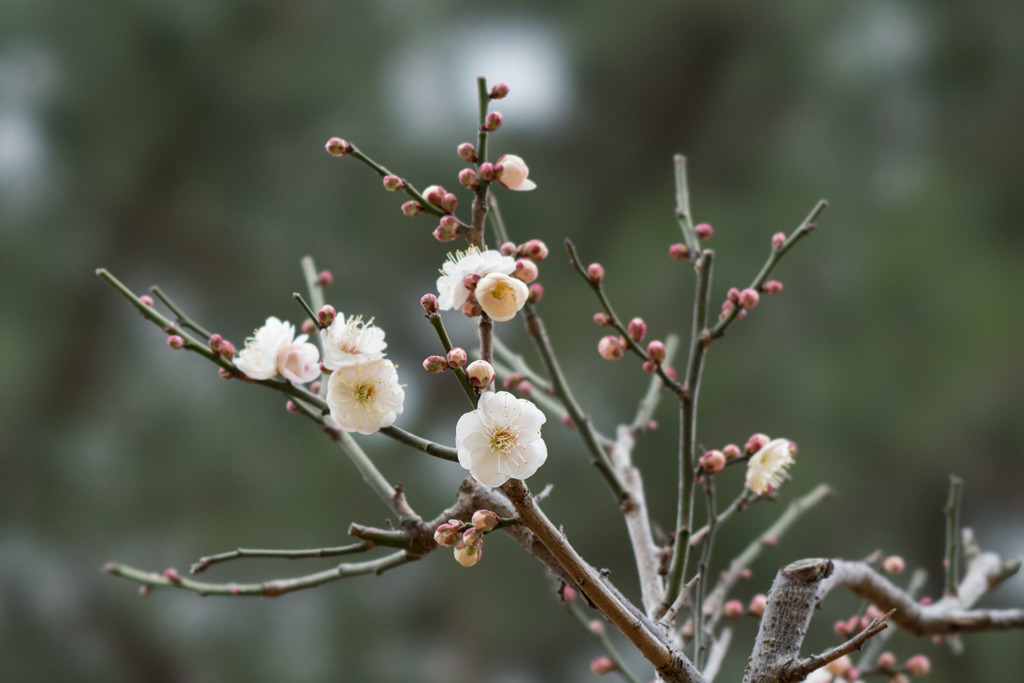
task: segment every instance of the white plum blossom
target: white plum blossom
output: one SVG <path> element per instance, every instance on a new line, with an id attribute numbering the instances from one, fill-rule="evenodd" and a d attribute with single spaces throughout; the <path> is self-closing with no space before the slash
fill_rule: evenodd
<path id="1" fill-rule="evenodd" d="M 501 273 L 493 272 L 486 275 L 479 280 L 475 289 L 475 295 L 478 303 L 486 314 L 496 321 L 507 321 L 512 319 L 519 310 L 523 308 L 529 296 L 529 290 L 526 284 L 520 280 Z"/>
<path id="2" fill-rule="evenodd" d="M 404 390 L 398 382 L 396 367 L 389 359 L 377 358 L 343 366 L 333 371 L 329 379 L 326 399 L 333 419 L 343 431 L 369 435 L 392 425 L 404 408 Z"/>
<path id="3" fill-rule="evenodd" d="M 466 277 L 473 275 L 481 277 L 493 272 L 509 275 L 516 269 L 515 260 L 510 256 L 506 256 L 495 250 L 480 251 L 475 245 L 464 252 L 449 253 L 448 258 L 441 268 L 441 275 L 437 281 L 439 310 L 459 309 L 470 295 L 464 283 Z"/>
<path id="4" fill-rule="evenodd" d="M 245 346 L 234 360 L 235 365 L 248 377 L 258 380 L 269 379 L 280 373 L 292 382 L 303 383 L 311 381 L 320 375 L 319 364 L 319 353 L 316 347 L 308 342 L 305 333 L 296 337 L 294 325 L 271 316 L 266 320 L 265 324 L 254 332 L 252 336 L 246 339 Z"/>
<path id="5" fill-rule="evenodd" d="M 503 391 L 495 393 L 485 393 L 480 396 L 477 409 L 465 414 L 459 419 L 456 429 L 456 445 L 460 464 L 480 483 L 494 487 L 499 486 L 511 478 L 525 479 L 535 473 L 547 458 L 547 448 L 541 437 L 541 428 L 547 417 L 531 402 Z"/>
<path id="6" fill-rule="evenodd" d="M 500 157 L 497 163 L 503 168 L 496 176 L 499 183 L 506 188 L 511 190 L 524 191 L 532 190 L 537 187 L 535 183 L 527 178 L 529 171 L 528 167 L 523 159 L 517 155 L 506 154 Z"/>
<path id="7" fill-rule="evenodd" d="M 792 454 L 792 445 L 790 441 L 785 439 L 774 439 L 755 453 L 748 463 L 746 474 L 746 487 L 760 495 L 764 495 L 780 486 L 788 468 L 794 461 Z"/>
<path id="8" fill-rule="evenodd" d="M 384 357 L 384 350 L 387 345 L 384 340 L 385 334 L 383 330 L 373 325 L 373 321 L 364 322 L 361 316 L 351 316 L 347 318 L 339 311 L 329 327 L 319 332 L 324 351 L 323 366 L 329 370 L 333 370 L 365 360 L 370 360 Z"/>

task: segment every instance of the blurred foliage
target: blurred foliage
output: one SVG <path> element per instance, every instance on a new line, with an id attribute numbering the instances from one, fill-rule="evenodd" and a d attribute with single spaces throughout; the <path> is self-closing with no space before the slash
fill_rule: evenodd
<path id="1" fill-rule="evenodd" d="M 323 153 L 324 140 L 339 134 L 417 185 L 457 183 L 455 145 L 474 136 L 474 75 L 512 86 L 491 151 L 524 155 L 540 189 L 501 199 L 514 236 L 547 240 L 554 256 L 542 265 L 543 312 L 580 398 L 604 429 L 629 416 L 645 385 L 635 363 L 599 363 L 592 302 L 560 253 L 565 236 L 607 268 L 606 285 L 620 314 L 645 316 L 653 335 L 688 330 L 692 278 L 665 250 L 679 235 L 673 219 L 672 153 L 689 155 L 694 212 L 716 228 L 715 300 L 754 277 L 775 231 L 793 229 L 820 196 L 832 202 L 817 231 L 782 262 L 783 294 L 766 301 L 709 354 L 700 409 L 701 443 L 714 448 L 761 430 L 800 442 L 800 459 L 782 501 L 828 480 L 841 494 L 764 555 L 739 597 L 766 590 L 777 566 L 805 555 L 860 557 L 882 547 L 932 571 L 928 592 L 938 592 L 946 477 L 953 471 L 967 479 L 963 517 L 985 545 L 1006 554 L 1023 552 L 1021 286 L 1024 155 L 1024 5 L 1013 0 L 803 3 L 531 2 L 495 10 L 480 3 L 326 3 L 7 0 L 0 15 L 0 347 L 10 362 L 0 365 L 0 640 L 5 670 L 12 680 L 289 681 L 587 681 L 594 645 L 560 609 L 538 565 L 507 541 L 489 540 L 484 563 L 467 572 L 442 553 L 379 578 L 357 579 L 276 600 L 203 600 L 173 591 L 135 600 L 133 587 L 96 571 L 110 558 L 159 569 L 237 546 L 306 547 L 344 543 L 348 523 L 382 524 L 385 512 L 329 441 L 283 411 L 280 397 L 221 379 L 202 359 L 169 352 L 160 334 L 91 274 L 104 265 L 139 292 L 156 282 L 198 319 L 238 343 L 269 314 L 301 320 L 290 294 L 302 286 L 298 258 L 309 252 L 336 276 L 329 298 L 341 311 L 375 316 L 410 387 L 404 426 L 448 443 L 460 405 L 453 383 L 417 371 L 419 360 L 437 348 L 418 305 L 447 249 L 430 238 L 433 221 L 407 219 L 364 166 Z M 553 420 L 546 431 L 553 457 L 532 484 L 556 483 L 547 509 L 589 559 L 634 593 L 622 524 L 580 446 Z M 986 680 L 1024 666 L 1019 633 L 967 637 L 964 656 L 898 635 L 892 647 L 903 655 L 925 650 L 938 663 L 930 681 Z M 372 438 L 365 445 L 425 517 L 447 504 L 463 471 Z M 636 452 L 662 525 L 673 518 L 674 415 L 666 400 L 659 429 Z M 763 504 L 722 531 L 715 557 L 723 563 L 783 509 Z M 267 562 L 215 568 L 212 579 L 258 579 L 310 571 L 322 565 Z M 856 604 L 832 599 L 812 628 L 810 648 L 834 643 L 830 623 Z M 721 681 L 738 679 L 755 626 L 743 623 Z M 1019 577 L 990 602 L 1024 604 Z M 514 322 L 502 329 L 531 353 Z"/>

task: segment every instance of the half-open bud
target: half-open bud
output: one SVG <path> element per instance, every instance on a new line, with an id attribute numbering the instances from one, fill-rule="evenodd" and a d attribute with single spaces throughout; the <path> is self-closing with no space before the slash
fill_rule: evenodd
<path id="1" fill-rule="evenodd" d="M 488 362 L 482 360 L 478 360 L 471 363 L 466 367 L 465 371 L 470 383 L 474 388 L 483 389 L 493 382 L 495 375 L 494 367 Z"/>

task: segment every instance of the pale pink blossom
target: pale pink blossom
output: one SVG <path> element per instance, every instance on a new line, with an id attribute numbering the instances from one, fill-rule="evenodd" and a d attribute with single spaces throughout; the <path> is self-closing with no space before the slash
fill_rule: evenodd
<path id="1" fill-rule="evenodd" d="M 775 439 L 764 446 L 753 455 L 748 463 L 746 475 L 746 486 L 752 491 L 760 495 L 764 495 L 780 486 L 788 468 L 794 461 L 791 452 L 791 442 L 785 439 Z"/>
<path id="2" fill-rule="evenodd" d="M 531 401 L 517 398 L 506 391 L 494 393 L 485 393 L 480 396 L 477 409 L 465 414 L 459 419 L 456 429 L 456 444 L 460 464 L 478 481 L 487 486 L 499 486 L 511 478 L 525 479 L 534 474 L 547 458 L 547 448 L 541 436 L 541 427 L 546 420 L 545 416 Z"/>
<path id="3" fill-rule="evenodd" d="M 326 399 L 333 419 L 343 431 L 369 435 L 392 425 L 404 408 L 404 390 L 399 383 L 395 366 L 390 360 L 379 358 L 339 367 L 330 375 Z"/>
<path id="4" fill-rule="evenodd" d="M 441 269 L 441 276 L 437 279 L 438 303 L 440 310 L 448 310 L 461 308 L 468 298 L 470 291 L 464 284 L 468 276 L 476 276 L 480 278 L 490 273 L 500 273 L 508 276 L 516 269 L 516 260 L 495 250 L 481 250 L 473 246 L 464 252 L 460 251 L 450 254 Z"/>
<path id="5" fill-rule="evenodd" d="M 337 313 L 329 327 L 320 331 L 321 341 L 324 351 L 323 366 L 329 370 L 333 370 L 362 361 L 383 358 L 386 346 L 384 330 L 373 325 L 373 321 L 364 322 L 361 316 L 350 316 L 346 318 L 341 312 Z"/>
<path id="6" fill-rule="evenodd" d="M 497 173 L 496 178 L 501 185 L 510 190 L 526 191 L 536 189 L 536 184 L 527 178 L 529 174 L 529 169 L 524 160 L 516 155 L 507 154 L 500 157 L 497 163 L 501 166 L 501 171 Z"/>

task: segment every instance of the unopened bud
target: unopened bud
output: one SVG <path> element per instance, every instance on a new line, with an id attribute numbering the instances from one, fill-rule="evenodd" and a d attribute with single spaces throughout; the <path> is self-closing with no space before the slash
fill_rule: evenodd
<path id="1" fill-rule="evenodd" d="M 743 568 L 740 572 L 740 578 L 745 580 L 749 580 L 752 576 L 752 570 L 748 568 Z"/>
<path id="2" fill-rule="evenodd" d="M 520 395 L 528 399 L 532 394 L 533 390 L 533 386 L 531 382 L 525 380 L 520 382 L 517 386 L 517 390 Z"/>
<path id="3" fill-rule="evenodd" d="M 749 288 L 742 290 L 739 295 L 739 305 L 747 309 L 755 307 L 759 302 L 760 297 L 757 291 L 751 288 Z"/>
<path id="4" fill-rule="evenodd" d="M 909 677 L 903 674 L 896 674 L 889 677 L 888 683 L 910 683 Z"/>
<path id="5" fill-rule="evenodd" d="M 451 520 L 447 523 L 444 523 L 439 525 L 434 534 L 434 539 L 439 545 L 447 547 L 455 545 L 460 540 L 460 531 L 461 523 L 457 520 Z"/>
<path id="6" fill-rule="evenodd" d="M 466 367 L 465 371 L 471 385 L 475 388 L 482 389 L 488 386 L 494 380 L 495 372 L 490 363 L 482 360 L 478 360 L 471 363 Z"/>
<path id="7" fill-rule="evenodd" d="M 536 303 L 543 297 L 544 291 L 543 286 L 539 283 L 535 282 L 529 285 L 528 294 L 528 301 L 532 303 Z"/>
<path id="8" fill-rule="evenodd" d="M 630 321 L 627 327 L 627 333 L 632 340 L 638 343 L 642 341 L 646 334 L 647 329 L 646 324 L 642 318 L 636 317 Z"/>
<path id="9" fill-rule="evenodd" d="M 463 286 L 471 292 L 474 292 L 478 284 L 481 279 L 480 275 L 474 273 L 467 275 L 463 279 Z"/>
<path id="10" fill-rule="evenodd" d="M 328 304 L 321 307 L 317 314 L 318 321 L 322 327 L 329 327 L 336 317 L 336 309 L 332 306 Z"/>
<path id="11" fill-rule="evenodd" d="M 783 285 L 780 281 L 774 280 L 769 280 L 762 285 L 761 290 L 768 295 L 773 295 L 783 291 Z"/>
<path id="12" fill-rule="evenodd" d="M 833 628 L 834 632 L 841 638 L 848 638 L 853 634 L 846 621 L 847 620 L 838 620 L 834 623 Z"/>
<path id="13" fill-rule="evenodd" d="M 286 411 L 290 413 L 295 414 L 299 413 L 299 409 L 296 403 L 291 400 L 287 400 L 285 407 Z"/>
<path id="14" fill-rule="evenodd" d="M 525 380 L 524 374 L 513 372 L 505 376 L 502 383 L 504 388 L 511 390 L 515 389 L 517 386 Z"/>
<path id="15" fill-rule="evenodd" d="M 474 528 L 482 532 L 491 532 L 500 522 L 500 517 L 491 510 L 482 509 L 474 512 L 472 519 L 472 524 Z"/>
<path id="16" fill-rule="evenodd" d="M 446 192 L 442 186 L 436 185 L 431 185 L 424 189 L 422 195 L 428 203 L 439 207 Z"/>
<path id="17" fill-rule="evenodd" d="M 723 453 L 718 450 L 710 450 L 700 457 L 699 463 L 702 470 L 710 474 L 714 474 L 722 471 L 725 467 L 726 463 L 726 459 Z"/>
<path id="18" fill-rule="evenodd" d="M 572 419 L 571 415 L 568 413 L 563 413 L 561 417 L 561 421 L 564 426 L 570 429 L 575 429 L 575 424 Z"/>
<path id="19" fill-rule="evenodd" d="M 219 355 L 223 345 L 223 339 L 222 335 L 218 334 L 212 334 L 209 338 L 208 343 L 210 348 L 214 353 Z"/>
<path id="20" fill-rule="evenodd" d="M 481 181 L 490 182 L 494 180 L 496 176 L 495 166 L 489 162 L 483 162 L 478 168 L 479 177 Z"/>
<path id="21" fill-rule="evenodd" d="M 401 209 L 404 215 L 412 217 L 417 215 L 423 211 L 423 207 L 419 202 L 412 200 L 403 203 Z"/>
<path id="22" fill-rule="evenodd" d="M 734 304 L 738 304 L 739 302 L 740 290 L 735 287 L 730 287 L 727 294 L 728 301 Z"/>
<path id="23" fill-rule="evenodd" d="M 386 190 L 391 191 L 395 191 L 405 188 L 405 183 L 403 179 L 391 174 L 389 174 L 383 177 L 383 184 Z"/>
<path id="24" fill-rule="evenodd" d="M 647 347 L 647 353 L 650 360 L 658 365 L 666 359 L 666 348 L 664 343 L 659 340 L 652 340 Z"/>
<path id="25" fill-rule="evenodd" d="M 458 156 L 465 161 L 471 163 L 475 163 L 477 159 L 477 153 L 473 143 L 465 142 L 458 145 L 457 150 Z"/>
<path id="26" fill-rule="evenodd" d="M 607 313 L 603 312 L 598 312 L 593 315 L 593 321 L 596 325 L 601 326 L 607 326 L 612 324 L 612 318 Z"/>
<path id="27" fill-rule="evenodd" d="M 526 259 L 520 259 L 516 261 L 516 266 L 512 276 L 527 284 L 533 282 L 539 275 L 538 267 L 534 261 Z"/>
<path id="28" fill-rule="evenodd" d="M 170 582 L 175 584 L 180 583 L 180 576 L 177 570 L 173 568 L 166 568 L 163 573 L 164 578 Z"/>
<path id="29" fill-rule="evenodd" d="M 518 249 L 517 245 L 512 242 L 505 242 L 501 244 L 499 249 L 500 253 L 505 256 L 511 256 L 516 254 Z"/>
<path id="30" fill-rule="evenodd" d="M 482 547 L 464 544 L 461 540 L 455 546 L 454 555 L 458 563 L 465 567 L 470 567 L 479 562 L 482 557 Z"/>
<path id="31" fill-rule="evenodd" d="M 734 444 L 727 444 L 722 450 L 723 454 L 725 455 L 728 460 L 740 457 L 741 452 L 738 446 Z"/>
<path id="32" fill-rule="evenodd" d="M 694 231 L 698 239 L 703 240 L 708 240 L 713 234 L 713 229 L 711 225 L 707 223 L 702 223 L 695 226 Z"/>
<path id="33" fill-rule="evenodd" d="M 599 343 L 598 347 L 599 353 L 604 359 L 611 361 L 621 359 L 624 355 L 626 346 L 624 341 L 619 337 L 609 335 L 602 338 Z"/>
<path id="34" fill-rule="evenodd" d="M 769 547 L 773 547 L 777 546 L 778 542 L 778 537 L 773 535 L 762 537 L 761 541 L 764 546 Z"/>
<path id="35" fill-rule="evenodd" d="M 336 137 L 332 137 L 327 142 L 325 146 L 326 149 L 331 155 L 336 157 L 351 153 L 353 149 L 351 143 Z"/>
<path id="36" fill-rule="evenodd" d="M 465 530 L 462 535 L 461 540 L 462 544 L 478 547 L 482 546 L 483 532 L 479 529 L 475 527 L 472 527 Z"/>
<path id="37" fill-rule="evenodd" d="M 446 358 L 438 355 L 430 355 L 422 363 L 425 370 L 430 373 L 441 373 L 447 370 L 448 366 Z"/>
<path id="38" fill-rule="evenodd" d="M 309 389 L 310 393 L 315 394 L 319 394 L 322 386 L 322 382 L 320 380 L 316 380 L 309 385 Z"/>
<path id="39" fill-rule="evenodd" d="M 438 225 L 433 232 L 433 236 L 439 241 L 446 242 L 455 240 L 458 236 L 459 224 L 457 219 L 452 216 L 443 216 Z"/>
<path id="40" fill-rule="evenodd" d="M 722 614 L 724 618 L 736 618 L 744 614 L 745 610 L 741 601 L 737 600 L 729 600 L 723 605 Z"/>
<path id="41" fill-rule="evenodd" d="M 613 672 L 617 670 L 615 663 L 607 656 L 603 656 L 595 659 L 590 663 L 590 667 L 593 672 L 599 675 L 605 675 Z"/>
<path id="42" fill-rule="evenodd" d="M 466 351 L 460 347 L 454 347 L 446 354 L 447 365 L 452 368 L 457 368 L 461 367 L 466 363 L 468 359 Z"/>
<path id="43" fill-rule="evenodd" d="M 901 556 L 893 555 L 885 558 L 882 563 L 882 567 L 888 574 L 897 575 L 902 573 L 905 569 L 905 562 Z"/>
<path id="44" fill-rule="evenodd" d="M 918 654 L 908 659 L 904 664 L 904 669 L 906 673 L 915 676 L 922 676 L 927 675 L 930 671 L 930 661 L 928 657 L 922 654 Z"/>
<path id="45" fill-rule="evenodd" d="M 503 117 L 499 111 L 492 111 L 486 115 L 483 126 L 485 131 L 492 132 L 500 128 L 503 122 Z"/>
<path id="46" fill-rule="evenodd" d="M 570 604 L 574 602 L 577 596 L 576 590 L 569 586 L 564 584 L 562 584 L 558 592 L 560 600 L 563 604 Z"/>
<path id="47" fill-rule="evenodd" d="M 603 266 L 598 263 L 593 263 L 588 266 L 587 271 L 588 277 L 591 282 L 596 285 L 601 283 L 605 274 Z"/>
<path id="48" fill-rule="evenodd" d="M 757 617 L 760 618 L 762 617 L 767 604 L 767 596 L 763 594 L 756 594 L 751 600 L 748 606 L 748 612 Z"/>
<path id="49" fill-rule="evenodd" d="M 648 360 L 642 363 L 642 368 L 644 372 L 652 374 L 656 372 L 658 368 L 658 364 L 652 361 Z"/>
<path id="50" fill-rule="evenodd" d="M 444 211 L 451 213 L 456 209 L 458 202 L 457 196 L 452 193 L 447 193 L 442 196 L 441 207 Z"/>
<path id="51" fill-rule="evenodd" d="M 509 86 L 503 82 L 499 82 L 492 87 L 490 93 L 490 98 L 495 100 L 502 99 L 508 95 L 509 91 Z"/>
<path id="52" fill-rule="evenodd" d="M 877 660 L 877 667 L 882 670 L 887 670 L 891 669 L 895 666 L 896 660 L 895 655 L 891 652 L 887 651 L 880 654 Z"/>
<path id="53" fill-rule="evenodd" d="M 184 338 L 179 335 L 170 335 L 167 339 L 167 343 L 170 348 L 176 350 L 178 350 L 185 347 L 185 343 Z"/>
<path id="54" fill-rule="evenodd" d="M 223 379 L 231 379 L 233 376 L 231 371 L 224 368 L 218 368 L 218 375 Z"/>
<path id="55" fill-rule="evenodd" d="M 422 296 L 420 300 L 421 305 L 428 315 L 436 314 L 439 310 L 439 303 L 436 295 L 429 293 Z"/>
<path id="56" fill-rule="evenodd" d="M 477 302 L 473 300 L 466 300 L 461 307 L 462 313 L 467 317 L 477 317 L 482 314 L 483 310 Z"/>
<path id="57" fill-rule="evenodd" d="M 460 183 L 466 188 L 470 190 L 476 190 L 479 186 L 479 179 L 475 170 L 471 168 L 464 168 L 459 172 L 458 177 Z"/>
<path id="58" fill-rule="evenodd" d="M 322 287 L 327 287 L 333 284 L 333 275 L 331 271 L 328 270 L 324 270 L 317 274 L 316 285 Z"/>
<path id="59" fill-rule="evenodd" d="M 669 254 L 671 258 L 678 260 L 687 260 L 690 254 L 689 249 L 684 243 L 674 243 L 669 248 Z"/>
<path id="60" fill-rule="evenodd" d="M 139 296 L 139 301 L 150 308 L 154 307 L 154 300 L 148 295 L 143 295 Z"/>
<path id="61" fill-rule="evenodd" d="M 545 243 L 538 239 L 531 239 L 519 247 L 519 255 L 535 261 L 542 261 L 548 256 L 549 251 Z"/>
<path id="62" fill-rule="evenodd" d="M 316 330 L 316 326 L 311 319 L 305 318 L 300 326 L 301 333 L 311 336 L 315 334 Z"/>
<path id="63" fill-rule="evenodd" d="M 600 635 L 605 632 L 605 626 L 603 622 L 597 619 L 592 619 L 588 624 L 588 629 L 593 633 Z"/>
<path id="64" fill-rule="evenodd" d="M 770 438 L 766 435 L 762 433 L 754 433 L 748 440 L 745 445 L 744 450 L 749 454 L 753 454 L 760 450 L 770 442 Z"/>
<path id="65" fill-rule="evenodd" d="M 777 251 L 782 248 L 785 244 L 787 239 L 785 234 L 781 232 L 777 232 L 772 236 L 771 241 L 772 250 Z"/>

